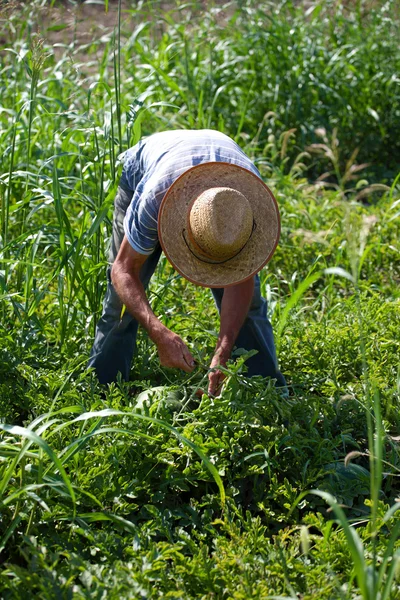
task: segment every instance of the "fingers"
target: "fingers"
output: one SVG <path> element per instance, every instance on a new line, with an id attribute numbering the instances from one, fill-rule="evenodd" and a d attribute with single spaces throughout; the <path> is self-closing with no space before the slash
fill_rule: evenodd
<path id="1" fill-rule="evenodd" d="M 178 368 L 186 372 L 186 373 L 190 373 L 193 371 L 194 367 L 195 366 L 192 366 L 187 363 L 185 358 L 183 356 L 182 361 L 182 362 L 179 366 L 175 367 Z"/>
<path id="2" fill-rule="evenodd" d="M 220 393 L 223 381 L 225 378 L 225 376 L 221 371 L 217 370 L 209 373 L 209 382 L 208 391 L 209 395 L 214 396 L 218 395 Z"/>
<path id="3" fill-rule="evenodd" d="M 195 366 L 188 363 L 183 354 L 182 349 L 179 348 L 176 352 L 170 352 L 165 356 L 160 356 L 160 362 L 163 367 L 180 369 L 188 373 L 192 372 Z"/>
<path id="4" fill-rule="evenodd" d="M 187 366 L 188 367 L 184 369 L 186 372 L 191 372 L 194 370 L 195 366 L 195 361 L 193 357 L 185 344 L 182 341 L 183 347 L 182 349 L 183 353 L 183 358 Z"/>
<path id="5" fill-rule="evenodd" d="M 188 373 L 191 373 L 195 367 L 195 363 L 194 359 L 186 345 L 178 335 L 168 332 L 164 339 L 157 345 L 160 362 L 163 367 L 174 368 L 180 369 Z"/>
<path id="6" fill-rule="evenodd" d="M 216 367 L 221 366 L 225 366 L 229 356 L 224 354 L 217 350 L 214 355 L 211 362 L 210 367 L 211 370 L 208 377 L 209 383 L 208 392 L 210 396 L 214 396 L 219 395 L 222 387 L 223 382 L 225 378 L 225 374 Z"/>

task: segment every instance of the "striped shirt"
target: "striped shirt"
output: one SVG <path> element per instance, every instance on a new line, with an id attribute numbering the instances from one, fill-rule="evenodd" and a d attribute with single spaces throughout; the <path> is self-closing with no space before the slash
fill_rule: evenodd
<path id="1" fill-rule="evenodd" d="M 158 244 L 157 221 L 160 204 L 169 187 L 180 175 L 193 166 L 208 162 L 227 162 L 246 168 L 260 177 L 258 170 L 236 143 L 227 136 L 215 130 L 174 130 L 154 134 L 141 141 L 125 153 L 123 170 L 120 185 L 124 188 L 134 192 L 124 220 L 124 231 L 130 246 L 140 254 L 149 255 L 154 251 Z"/>

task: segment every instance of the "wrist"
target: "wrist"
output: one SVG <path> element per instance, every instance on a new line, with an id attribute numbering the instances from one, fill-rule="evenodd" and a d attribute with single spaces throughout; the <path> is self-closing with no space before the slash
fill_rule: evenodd
<path id="1" fill-rule="evenodd" d="M 213 358 L 213 363 L 225 365 L 226 363 L 229 359 L 231 355 L 231 348 L 225 347 L 217 347 Z"/>
<path id="2" fill-rule="evenodd" d="M 160 344 L 165 338 L 166 335 L 170 330 L 165 326 L 155 317 L 155 319 L 147 331 L 150 338 L 156 345 Z"/>
<path id="3" fill-rule="evenodd" d="M 231 339 L 229 335 L 225 335 L 218 339 L 216 347 L 215 354 L 227 360 L 229 359 L 234 345 L 235 339 Z"/>

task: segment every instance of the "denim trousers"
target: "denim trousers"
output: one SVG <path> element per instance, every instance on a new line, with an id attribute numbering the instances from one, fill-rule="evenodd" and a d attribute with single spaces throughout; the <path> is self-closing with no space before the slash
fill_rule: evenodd
<path id="1" fill-rule="evenodd" d="M 111 268 L 123 239 L 124 235 L 123 223 L 125 214 L 134 193 L 120 186 L 115 199 L 112 237 L 109 255 L 109 265 L 107 269 L 107 289 L 103 304 L 102 315 L 97 324 L 94 343 L 90 355 L 88 366 L 94 368 L 100 383 L 110 383 L 116 380 L 119 371 L 125 381 L 129 380 L 131 364 L 135 349 L 138 323 L 126 310 L 121 318 L 122 304 L 113 286 L 111 279 Z M 287 392 L 285 379 L 278 367 L 272 327 L 267 316 L 267 301 L 260 295 L 260 276 L 256 275 L 254 293 L 247 317 L 237 337 L 235 347 L 247 350 L 254 350 L 258 352 L 246 361 L 249 376 L 260 375 L 275 378 L 277 387 L 283 388 L 283 393 Z M 155 270 L 161 254 L 161 249 L 159 245 L 143 264 L 140 275 L 141 281 L 146 289 Z M 219 312 L 224 290 L 212 287 L 211 291 Z"/>

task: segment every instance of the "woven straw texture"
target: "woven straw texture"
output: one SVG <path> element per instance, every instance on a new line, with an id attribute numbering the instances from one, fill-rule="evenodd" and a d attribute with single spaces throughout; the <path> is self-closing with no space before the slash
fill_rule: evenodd
<path id="1" fill-rule="evenodd" d="M 209 188 L 196 199 L 190 210 L 188 229 L 190 229 L 189 236 L 205 255 L 215 260 L 223 260 L 233 257 L 247 242 L 251 234 L 253 225 L 253 214 L 249 202 L 239 191 L 228 188 Z"/>
<path id="2" fill-rule="evenodd" d="M 260 270 L 270 260 L 278 243 L 280 232 L 280 222 L 278 206 L 271 192 L 258 177 L 248 170 L 229 163 L 211 162 L 193 167 L 180 176 L 168 190 L 161 204 L 158 222 L 158 232 L 161 245 L 168 259 L 178 272 L 187 279 L 199 285 L 207 287 L 226 287 L 236 284 L 249 278 Z M 232 188 L 247 198 L 254 218 L 255 228 L 244 248 L 237 255 L 222 264 L 211 264 L 198 259 L 188 246 L 187 236 L 189 209 L 197 198 L 207 190 L 214 187 Z M 248 239 L 248 211 L 243 209 L 245 235 Z M 230 210 L 242 211 L 243 207 L 234 207 Z M 243 202 L 238 194 L 237 204 Z"/>

